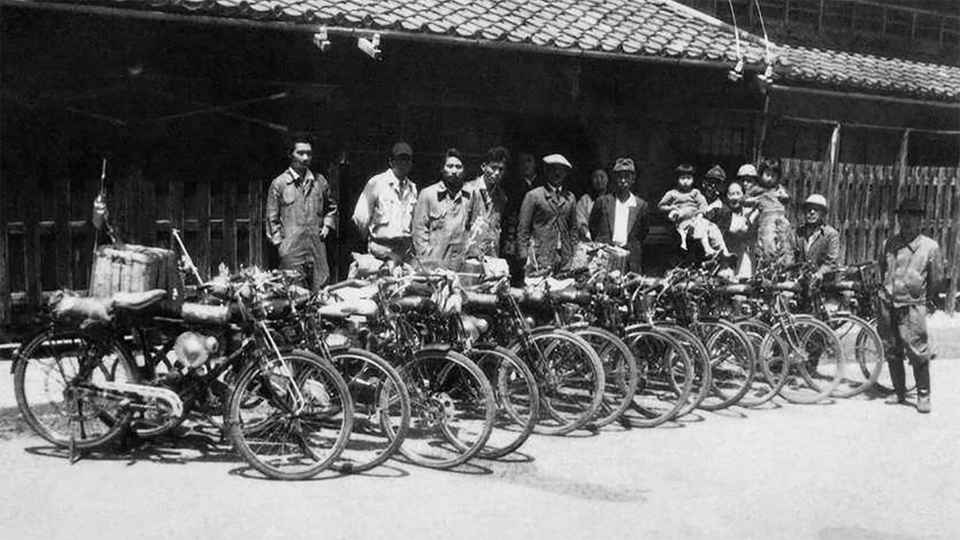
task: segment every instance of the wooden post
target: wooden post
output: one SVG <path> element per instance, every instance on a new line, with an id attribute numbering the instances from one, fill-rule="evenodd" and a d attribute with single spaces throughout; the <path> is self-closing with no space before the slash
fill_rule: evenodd
<path id="1" fill-rule="evenodd" d="M 825 8 L 825 0 L 820 0 L 819 3 L 818 19 L 817 28 L 818 33 L 823 33 L 823 23 Z"/>
<path id="2" fill-rule="evenodd" d="M 237 252 L 237 233 L 236 208 L 238 192 L 236 180 L 233 178 L 226 178 L 223 185 L 225 193 L 224 206 L 223 237 L 223 251 L 224 261 L 229 267 L 231 271 L 235 271 L 239 270 Z"/>
<path id="3" fill-rule="evenodd" d="M 911 42 L 916 41 L 918 21 L 918 13 L 914 12 L 912 16 L 911 33 Z"/>
<path id="4" fill-rule="evenodd" d="M 43 190 L 38 189 L 38 178 L 24 179 L 28 184 L 27 188 L 21 192 L 21 202 L 25 214 L 23 239 L 24 245 L 24 276 L 27 304 L 32 307 L 39 306 L 41 295 L 41 283 L 40 262 L 41 256 L 39 219 L 42 206 Z"/>
<path id="5" fill-rule="evenodd" d="M 831 204 L 830 207 L 831 220 L 836 223 L 838 221 L 840 209 L 838 208 L 840 188 L 838 179 L 839 173 L 839 155 L 841 140 L 841 123 L 836 123 L 832 131 L 827 151 L 827 164 L 826 179 L 827 185 L 824 190 Z"/>
<path id="6" fill-rule="evenodd" d="M 249 179 L 249 231 L 248 235 L 249 249 L 249 260 L 246 262 L 251 265 L 263 266 L 263 239 L 265 235 L 264 225 L 263 202 L 263 195 L 264 187 L 261 179 L 254 178 Z"/>
<path id="7" fill-rule="evenodd" d="M 768 131 L 769 119 L 770 92 L 769 88 L 764 97 L 764 101 L 761 119 L 761 125 L 759 135 L 754 151 L 754 163 L 758 163 L 763 156 L 763 150 Z"/>
<path id="8" fill-rule="evenodd" d="M 211 274 L 211 227 L 210 223 L 211 205 L 211 182 L 209 176 L 213 171 L 208 170 L 197 186 L 198 212 L 198 241 L 199 247 L 195 261 L 200 273 L 201 279 L 207 279 Z"/>
<path id="9" fill-rule="evenodd" d="M 70 225 L 71 195 L 71 180 L 69 172 L 64 171 L 62 167 L 57 166 L 53 175 L 54 189 L 56 193 L 55 210 L 55 260 L 57 287 L 75 288 L 73 281 L 71 259 L 72 236 Z M 63 159 L 62 155 L 57 159 Z"/>
<path id="10" fill-rule="evenodd" d="M 911 129 L 905 129 L 902 135 L 896 166 L 897 170 L 895 196 L 891 207 L 886 210 L 893 212 L 902 197 L 903 188 L 904 189 L 907 177 L 908 157 L 910 133 Z"/>
<path id="11" fill-rule="evenodd" d="M 10 287 L 9 278 L 10 274 L 8 253 L 7 208 L 9 197 L 6 188 L 6 175 L 0 172 L 0 326 L 5 325 L 10 321 Z"/>
<path id="12" fill-rule="evenodd" d="M 789 22 L 789 17 L 791 4 L 791 0 L 784 0 L 784 7 L 783 16 L 781 22 L 781 27 L 786 27 Z"/>

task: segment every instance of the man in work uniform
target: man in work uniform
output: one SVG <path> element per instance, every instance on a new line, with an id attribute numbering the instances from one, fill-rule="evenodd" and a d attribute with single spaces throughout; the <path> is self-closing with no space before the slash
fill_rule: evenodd
<path id="1" fill-rule="evenodd" d="M 379 259 L 397 262 L 407 262 L 412 254 L 411 223 L 413 212 L 417 199 L 417 188 L 414 182 L 408 178 L 412 165 L 412 148 L 406 142 L 398 142 L 392 147 L 389 159 L 389 169 L 372 177 L 366 185 L 357 202 L 352 219 L 363 237 L 368 239 L 368 252 Z"/>
<path id="2" fill-rule="evenodd" d="M 840 237 L 838 231 L 824 222 L 825 217 L 828 209 L 825 197 L 819 194 L 812 194 L 805 201 L 803 205 L 805 222 L 798 232 L 800 244 L 803 254 L 803 260 L 816 268 L 815 276 L 822 279 L 825 274 L 836 269 L 839 263 L 840 247 Z"/>
<path id="3" fill-rule="evenodd" d="M 337 205 L 331 194 L 329 183 L 322 175 L 311 172 L 309 168 L 312 160 L 312 145 L 304 139 L 294 140 L 290 149 L 291 165 L 271 182 L 266 205 L 266 233 L 269 239 L 278 249 L 282 268 L 298 270 L 304 273 L 313 289 L 318 290 L 330 279 L 324 240 L 335 229 L 338 222 Z"/>
<path id="4" fill-rule="evenodd" d="M 500 257 L 500 247 L 504 214 L 507 210 L 508 196 L 502 184 L 504 173 L 510 158 L 509 151 L 500 145 L 489 149 L 481 166 L 481 175 L 475 179 L 465 183 L 463 189 L 470 192 L 476 196 L 481 207 L 482 211 L 474 226 L 475 231 L 473 235 L 477 244 L 475 251 L 487 257 Z"/>
<path id="5" fill-rule="evenodd" d="M 572 168 L 570 162 L 561 154 L 552 154 L 543 158 L 546 171 L 546 184 L 533 189 L 526 194 L 520 209 L 518 229 L 518 252 L 520 259 L 526 261 L 527 274 L 532 271 L 564 268 L 572 258 L 576 233 L 575 210 L 575 196 L 563 186 Z"/>
<path id="6" fill-rule="evenodd" d="M 886 241 L 880 263 L 883 283 L 880 293 L 879 333 L 883 341 L 894 392 L 886 401 L 890 404 L 901 404 L 906 402 L 904 361 L 905 357 L 911 362 L 917 387 L 917 410 L 923 414 L 931 411 L 929 363 L 933 355 L 929 348 L 926 323 L 927 306 L 939 293 L 942 286 L 943 266 L 940 249 L 936 241 L 920 233 L 924 210 L 920 200 L 909 198 L 900 203 L 897 212 L 900 233 Z"/>
<path id="7" fill-rule="evenodd" d="M 449 149 L 446 153 L 442 173 L 442 180 L 424 189 L 419 195 L 413 216 L 413 243 L 416 254 L 422 264 L 428 267 L 438 266 L 455 271 L 459 271 L 466 256 L 468 235 L 475 219 L 480 215 L 479 195 L 463 188 L 464 165 L 460 153 L 455 149 Z"/>

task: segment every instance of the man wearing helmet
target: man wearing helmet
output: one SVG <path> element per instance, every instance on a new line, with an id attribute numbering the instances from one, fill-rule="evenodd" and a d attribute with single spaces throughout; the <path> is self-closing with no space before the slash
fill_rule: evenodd
<path id="1" fill-rule="evenodd" d="M 825 274 L 836 269 L 839 262 L 840 248 L 840 240 L 838 231 L 824 222 L 828 207 L 824 196 L 819 194 L 811 194 L 803 204 L 804 218 L 805 222 L 799 231 L 800 248 L 803 254 L 804 261 L 816 268 L 815 275 L 820 278 Z"/>

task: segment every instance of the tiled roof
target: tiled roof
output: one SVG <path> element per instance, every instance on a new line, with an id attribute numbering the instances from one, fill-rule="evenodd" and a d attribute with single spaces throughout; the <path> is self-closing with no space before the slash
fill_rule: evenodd
<path id="1" fill-rule="evenodd" d="M 737 61 L 734 31 L 727 24 L 672 0 L 98 0 L 94 1 L 34 0 L 39 4 L 64 3 L 108 6 L 131 9 L 182 13 L 263 21 L 320 24 L 331 26 L 391 30 L 532 45 L 539 47 L 625 54 L 643 57 L 660 57 L 733 63 Z M 748 64 L 760 64 L 765 54 L 762 41 L 752 36 L 744 36 L 742 46 Z"/>
<path id="2" fill-rule="evenodd" d="M 903 94 L 945 101 L 960 101 L 960 67 L 934 64 L 848 52 L 793 46 L 778 46 L 778 58 L 777 73 L 789 81 L 800 81 L 826 86 L 840 87 L 892 94 Z"/>
<path id="3" fill-rule="evenodd" d="M 588 53 L 609 53 L 646 58 L 666 58 L 734 64 L 737 59 L 734 31 L 729 25 L 673 0 L 93 0 L 24 0 L 0 3 L 67 4 L 189 14 L 277 23 L 321 24 L 336 27 L 372 29 L 528 45 L 549 50 L 582 51 Z M 931 64 L 855 53 L 793 46 L 772 46 L 778 77 L 786 81 L 864 91 L 915 96 L 945 101 L 960 101 L 960 67 Z M 750 33 L 741 34 L 742 46 L 748 64 L 762 65 L 765 53 L 762 40 Z"/>

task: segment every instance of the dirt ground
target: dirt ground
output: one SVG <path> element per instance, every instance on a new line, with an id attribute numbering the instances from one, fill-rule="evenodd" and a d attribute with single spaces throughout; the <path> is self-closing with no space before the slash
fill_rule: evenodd
<path id="1" fill-rule="evenodd" d="M 912 407 L 883 405 L 882 400 L 861 398 L 814 406 L 783 405 L 763 410 L 732 410 L 702 414 L 682 423 L 649 430 L 610 429 L 560 438 L 534 436 L 510 461 L 476 461 L 456 472 L 440 472 L 396 462 L 361 476 L 326 475 L 311 482 L 287 483 L 258 479 L 224 447 L 205 446 L 201 437 L 151 446 L 129 455 L 90 457 L 70 466 L 62 453 L 40 440 L 0 422 L 0 462 L 5 466 L 0 492 L 0 539 L 241 538 L 249 539 L 304 538 L 536 539 L 541 538 L 771 538 L 880 540 L 960 537 L 960 461 L 957 457 L 960 419 L 960 362 L 940 359 L 933 364 L 933 414 L 920 416 Z M 0 395 L 8 404 L 12 398 L 9 376 L 0 377 Z"/>

